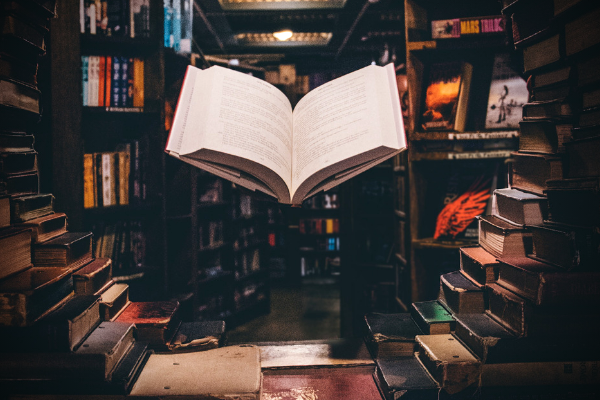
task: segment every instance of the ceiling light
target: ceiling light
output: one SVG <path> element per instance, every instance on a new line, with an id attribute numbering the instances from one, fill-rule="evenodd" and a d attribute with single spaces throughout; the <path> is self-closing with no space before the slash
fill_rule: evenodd
<path id="1" fill-rule="evenodd" d="M 328 9 L 343 8 L 347 0 L 218 0 L 223 10 L 282 10 L 305 9 L 311 9 L 324 8 Z"/>
<path id="2" fill-rule="evenodd" d="M 276 47 L 316 46 L 326 46 L 329 42 L 333 34 L 329 32 L 289 32 L 293 34 L 289 38 L 283 41 L 276 38 L 274 33 L 244 33 L 236 34 L 235 37 L 237 44 L 243 46 Z"/>
<path id="3" fill-rule="evenodd" d="M 277 40 L 281 41 L 285 41 L 289 39 L 293 36 L 293 32 L 290 30 L 281 30 L 283 31 L 274 32 L 273 35 Z"/>

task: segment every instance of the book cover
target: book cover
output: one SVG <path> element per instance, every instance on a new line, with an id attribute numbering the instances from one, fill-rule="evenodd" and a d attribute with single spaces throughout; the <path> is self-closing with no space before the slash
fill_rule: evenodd
<path id="1" fill-rule="evenodd" d="M 121 313 L 116 319 L 117 322 L 135 323 L 137 330 L 137 336 L 138 340 L 149 342 L 151 346 L 154 345 L 164 345 L 170 340 L 178 327 L 180 322 L 179 305 L 178 301 L 151 301 L 147 302 L 131 302 Z"/>
<path id="2" fill-rule="evenodd" d="M 83 159 L 83 175 L 84 197 L 84 208 L 92 208 L 96 207 L 96 183 L 95 181 L 96 177 L 94 157 L 93 153 L 85 153 Z"/>
<path id="3" fill-rule="evenodd" d="M 531 231 L 526 227 L 513 224 L 503 219 L 490 215 L 478 217 L 479 223 L 479 245 L 491 254 L 497 257 L 516 256 L 525 256 L 531 253 Z"/>
<path id="4" fill-rule="evenodd" d="M 423 130 L 450 130 L 463 131 L 465 127 L 471 76 L 472 72 L 472 65 L 467 63 L 455 62 L 448 63 L 437 63 L 430 66 L 428 77 L 426 81 L 423 110 L 421 117 L 421 126 Z"/>
<path id="5" fill-rule="evenodd" d="M 492 211 L 492 215 L 496 216 L 517 225 L 542 225 L 547 218 L 548 214 L 548 206 L 546 197 L 509 188 L 503 188 L 494 190 L 494 195 Z"/>
<path id="6" fill-rule="evenodd" d="M 32 243 L 40 243 L 51 239 L 66 233 L 67 229 L 67 217 L 65 213 L 53 213 L 48 215 L 36 218 L 23 222 L 15 224 L 15 226 L 26 227 L 32 229 Z"/>
<path id="7" fill-rule="evenodd" d="M 432 39 L 439 39 L 456 38 L 460 37 L 461 30 L 460 23 L 460 19 L 454 18 L 455 19 L 433 20 L 431 21 L 431 25 Z"/>
<path id="8" fill-rule="evenodd" d="M 0 279 L 7 277 L 31 267 L 31 258 L 32 232 L 31 228 L 19 227 L 12 227 L 0 230 L 0 246 L 3 254 L 0 258 Z"/>
<path id="9" fill-rule="evenodd" d="M 11 222 L 14 223 L 25 222 L 38 217 L 53 213 L 54 197 L 51 193 L 40 193 L 34 195 L 11 198 L 10 204 L 11 208 Z"/>
<path id="10" fill-rule="evenodd" d="M 73 281 L 75 294 L 84 295 L 100 294 L 99 291 L 106 287 L 111 280 L 112 274 L 112 260 L 109 258 L 97 258 L 73 273 Z"/>
<path id="11" fill-rule="evenodd" d="M 483 313 L 485 308 L 484 290 L 473 283 L 457 270 L 440 276 L 440 293 L 438 297 L 438 301 L 454 314 L 473 313 Z"/>
<path id="12" fill-rule="evenodd" d="M 261 398 L 284 400 L 311 399 L 348 400 L 381 400 L 381 396 L 373 378 L 374 366 L 359 367 L 323 368 L 317 367 L 264 372 Z"/>
<path id="13" fill-rule="evenodd" d="M 518 129 L 522 116 L 523 105 L 528 101 L 529 96 L 526 81 L 513 69 L 509 53 L 498 53 L 494 57 L 485 124 L 485 129 Z"/>
<path id="14" fill-rule="evenodd" d="M 537 119 L 535 120 L 523 120 L 519 122 L 520 129 L 519 144 L 518 150 L 524 152 L 531 152 L 549 154 L 565 153 L 565 142 L 571 140 L 573 126 L 572 122 L 549 119 Z"/>
<path id="15" fill-rule="evenodd" d="M 262 377 L 260 351 L 256 346 L 231 346 L 198 352 L 171 354 L 151 354 L 140 374 L 131 391 L 130 396 L 134 397 L 145 396 L 157 397 L 170 396 L 192 396 L 196 399 L 219 399 L 242 398 L 250 400 L 260 398 Z"/>
<path id="16" fill-rule="evenodd" d="M 480 287 L 488 283 L 496 282 L 499 264 L 495 257 L 480 246 L 476 246 L 472 247 L 460 247 L 460 271 L 473 282 Z"/>
<path id="17" fill-rule="evenodd" d="M 478 382 L 481 372 L 482 362 L 474 356 L 471 351 L 451 334 L 440 334 L 438 335 L 420 335 L 415 338 L 418 346 L 418 357 L 432 376 L 448 394 L 454 394 L 459 392 Z"/>
<path id="18" fill-rule="evenodd" d="M 411 399 L 416 399 L 437 398 L 439 395 L 440 387 L 416 356 L 414 356 L 389 359 L 376 359 L 377 368 L 373 375 L 374 379 L 382 394 L 385 400 L 396 400 L 404 398 Z"/>
<path id="19" fill-rule="evenodd" d="M 563 179 L 563 163 L 562 158 L 555 155 L 550 155 L 520 152 L 511 153 L 512 159 L 509 177 L 510 187 L 543 196 L 544 192 L 547 187 L 546 182 L 550 180 Z"/>
<path id="20" fill-rule="evenodd" d="M 93 260 L 92 253 L 92 232 L 67 232 L 55 238 L 42 243 L 35 244 L 33 248 L 33 262 L 35 266 L 42 267 L 67 267 L 74 268 L 79 267 Z"/>
<path id="21" fill-rule="evenodd" d="M 365 336 L 365 340 L 373 358 L 377 358 L 403 356 L 412 356 L 415 350 L 415 345 L 414 336 L 424 333 L 417 325 L 409 313 L 393 313 L 389 314 L 377 313 L 367 313 L 364 318 L 366 325 L 367 332 Z"/>
<path id="22" fill-rule="evenodd" d="M 130 305 L 129 294 L 129 286 L 124 283 L 114 283 L 102 293 L 100 295 L 100 314 L 103 321 L 114 321 L 120 314 L 124 310 Z"/>
<path id="23" fill-rule="evenodd" d="M 523 60 L 523 65 L 524 73 L 529 73 L 540 68 L 551 64 L 560 60 L 561 56 L 560 43 L 559 35 L 557 34 L 548 38 L 523 46 L 522 50 Z"/>
<path id="24" fill-rule="evenodd" d="M 182 322 L 179 327 L 173 338 L 168 344 L 168 349 L 173 352 L 197 351 L 207 350 L 223 346 L 225 339 L 225 321 L 195 321 L 191 322 Z"/>
<path id="25" fill-rule="evenodd" d="M 426 334 L 438 334 L 449 333 L 454 330 L 455 321 L 451 313 L 437 300 L 432 300 L 430 301 L 412 302 L 410 313 L 414 320 L 422 331 Z"/>

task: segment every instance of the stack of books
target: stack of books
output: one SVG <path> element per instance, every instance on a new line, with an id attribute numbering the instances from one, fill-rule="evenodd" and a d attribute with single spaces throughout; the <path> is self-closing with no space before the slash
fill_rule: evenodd
<path id="1" fill-rule="evenodd" d="M 600 44 L 599 5 L 590 1 L 555 1 L 518 0 L 504 2 L 504 14 L 511 19 L 515 48 L 523 53 L 524 71 L 529 78 L 530 98 L 523 108 L 519 149 L 513 153 L 509 187 L 494 190 L 491 214 L 479 217 L 479 240 L 476 246 L 460 248 L 460 270 L 441 275 L 439 296 L 435 300 L 412 303 L 411 313 L 366 316 L 366 340 L 377 363 L 375 379 L 387 400 L 403 396 L 434 399 L 441 395 L 492 398 L 548 395 L 557 398 L 592 398 L 598 396 L 600 348 L 593 334 L 595 323 L 591 317 L 600 304 L 600 260 L 598 252 L 600 241 L 600 164 L 598 160 L 600 137 L 596 109 L 600 104 L 600 59 L 597 55 Z"/>

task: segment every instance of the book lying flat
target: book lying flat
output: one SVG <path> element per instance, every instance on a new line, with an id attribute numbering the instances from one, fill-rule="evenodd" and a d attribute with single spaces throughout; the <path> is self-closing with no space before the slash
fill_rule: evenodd
<path id="1" fill-rule="evenodd" d="M 225 332 L 225 321 L 218 321 L 202 321 L 182 322 L 173 338 L 167 345 L 169 350 L 175 352 L 198 351 L 221 347 L 224 340 Z"/>
<path id="2" fill-rule="evenodd" d="M 455 325 L 455 321 L 451 313 L 437 300 L 413 302 L 411 306 L 410 313 L 417 324 L 424 333 L 432 335 L 449 333 L 454 330 Z"/>
<path id="3" fill-rule="evenodd" d="M 14 224 L 18 226 L 28 227 L 32 228 L 32 238 L 34 243 L 38 243 L 46 241 L 61 235 L 67 232 L 67 217 L 65 213 L 53 213 L 48 215 L 32 219 L 25 222 Z"/>
<path id="4" fill-rule="evenodd" d="M 88 263 L 93 260 L 92 251 L 92 240 L 93 236 L 92 232 L 67 232 L 55 238 L 42 243 L 36 244 L 33 248 L 33 262 L 35 266 L 42 267 L 70 267 L 74 268 L 79 267 Z"/>
<path id="5" fill-rule="evenodd" d="M 73 278 L 74 290 L 76 294 L 100 294 L 107 286 L 111 281 L 112 273 L 112 260 L 109 258 L 97 258 L 73 273 Z"/>
<path id="6" fill-rule="evenodd" d="M 169 342 L 179 325 L 181 321 L 179 310 L 179 303 L 176 301 L 149 301 L 145 302 L 131 302 L 126 307 L 117 317 L 115 321 L 119 322 L 134 323 L 137 329 L 137 340 L 146 341 L 152 346 L 157 345 L 163 345 Z"/>
<path id="7" fill-rule="evenodd" d="M 276 198 L 282 203 L 300 204 L 303 200 L 322 190 L 327 190 L 385 160 L 407 148 L 393 64 L 385 67 L 368 66 L 322 85 L 304 96 L 292 111 L 291 103 L 279 89 L 257 78 L 217 66 L 202 71 L 189 65 L 180 95 L 166 149 L 167 153 L 186 162 L 252 190 L 258 190 Z"/>
<path id="8" fill-rule="evenodd" d="M 151 354 L 133 387 L 130 394 L 131 397 L 159 398 L 170 397 L 214 400 L 221 399 L 243 399 L 247 400 L 260 399 L 262 378 L 259 347 L 251 346 L 231 346 L 204 351 L 176 354 Z"/>
<path id="9" fill-rule="evenodd" d="M 365 341 L 370 351 L 373 358 L 377 358 L 403 356 L 412 356 L 415 350 L 415 336 L 423 333 L 409 313 L 393 313 L 389 314 L 379 313 L 369 313 L 364 317 L 366 325 L 367 333 L 365 336 Z"/>
<path id="10" fill-rule="evenodd" d="M 484 293 L 483 289 L 472 282 L 459 271 L 454 271 L 440 276 L 440 292 L 438 297 L 438 301 L 454 314 L 471 313 L 484 313 Z"/>

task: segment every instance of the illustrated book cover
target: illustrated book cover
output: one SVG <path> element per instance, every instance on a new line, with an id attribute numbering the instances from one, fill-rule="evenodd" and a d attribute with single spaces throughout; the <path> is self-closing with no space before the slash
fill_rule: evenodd
<path id="1" fill-rule="evenodd" d="M 522 116 L 523 105 L 528 102 L 529 96 L 526 82 L 516 71 L 511 65 L 509 53 L 499 53 L 494 57 L 485 124 L 485 129 L 518 129 Z"/>

